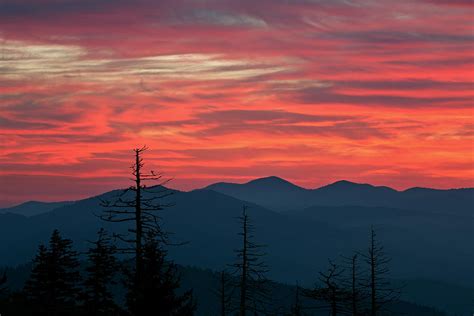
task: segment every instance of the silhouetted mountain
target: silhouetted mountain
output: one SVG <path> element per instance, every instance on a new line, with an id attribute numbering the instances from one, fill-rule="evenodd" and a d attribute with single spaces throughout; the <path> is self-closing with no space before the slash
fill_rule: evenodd
<path id="1" fill-rule="evenodd" d="M 60 207 L 74 203 L 70 201 L 56 202 L 47 202 L 33 201 L 29 201 L 15 206 L 0 209 L 0 214 L 10 213 L 27 216 L 31 216 L 40 214 L 48 212 Z"/>
<path id="2" fill-rule="evenodd" d="M 430 280 L 416 279 L 411 280 L 396 281 L 395 284 L 403 288 L 401 299 L 414 303 L 422 305 L 431 306 L 441 310 L 449 312 L 450 315 L 464 315 L 471 316 L 474 309 L 474 288 L 472 287 L 461 286 L 448 283 Z"/>
<path id="3" fill-rule="evenodd" d="M 219 270 L 234 260 L 234 249 L 238 248 L 240 238 L 237 234 L 240 230 L 236 218 L 241 212 L 243 203 L 250 206 L 249 212 L 256 229 L 256 241 L 268 245 L 267 262 L 271 268 L 269 276 L 278 281 L 292 283 L 298 279 L 303 285 L 312 283 L 320 270 L 324 269 L 328 258 L 336 259 L 341 255 L 350 255 L 353 250 L 366 250 L 370 225 L 374 224 L 387 252 L 393 258 L 392 267 L 394 278 L 414 278 L 435 279 L 468 285 L 474 283 L 474 255 L 472 245 L 473 215 L 434 214 L 430 211 L 401 209 L 393 207 L 333 206 L 315 206 L 290 212 L 277 213 L 266 208 L 211 190 L 196 190 L 189 192 L 176 191 L 165 202 L 172 202 L 176 205 L 163 211 L 163 229 L 176 233 L 172 237 L 175 242 L 190 241 L 186 245 L 169 248 L 170 257 L 180 263 Z M 78 250 L 82 251 L 89 246 L 87 240 L 93 240 L 100 226 L 110 231 L 126 231 L 128 227 L 124 224 L 112 224 L 101 221 L 96 215 L 102 211 L 99 205 L 100 199 L 111 200 L 121 191 L 112 191 L 99 196 L 77 201 L 57 208 L 49 212 L 29 217 L 15 214 L 0 214 L 0 265 L 11 265 L 23 263 L 31 260 L 37 249 L 39 243 L 47 241 L 53 229 L 58 228 L 65 237 L 73 239 Z M 329 191 L 349 186 L 363 191 L 372 188 L 344 182 L 323 189 Z M 279 186 L 289 186 L 285 182 L 276 180 Z M 274 179 L 263 180 L 273 183 Z"/>
<path id="4" fill-rule="evenodd" d="M 253 180 L 244 184 L 228 183 L 224 183 L 224 182 L 213 184 L 205 188 L 206 189 L 218 192 L 246 201 L 258 204 L 278 211 L 281 210 L 291 209 L 295 207 L 295 201 L 304 201 L 307 196 L 307 190 L 278 177 L 273 176 L 254 180 Z M 302 206 L 300 202 L 297 202 L 298 206 Z"/>
<path id="5" fill-rule="evenodd" d="M 314 205 L 335 206 L 344 206 L 348 205 L 390 207 L 395 208 L 417 210 L 425 210 L 430 212 L 471 215 L 474 204 L 474 188 L 442 190 L 423 188 L 413 188 L 403 191 L 399 191 L 383 186 L 375 186 L 368 184 L 359 184 L 344 180 L 316 189 L 305 189 L 292 184 L 285 180 L 275 177 L 269 177 L 251 181 L 243 184 L 225 183 L 216 183 L 205 188 L 219 192 L 247 201 L 255 203 L 276 211 L 285 211 L 306 208 Z"/>

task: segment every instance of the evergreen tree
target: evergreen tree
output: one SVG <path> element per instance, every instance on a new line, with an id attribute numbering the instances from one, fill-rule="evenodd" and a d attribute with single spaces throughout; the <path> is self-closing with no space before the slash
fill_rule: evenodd
<path id="1" fill-rule="evenodd" d="M 84 293 L 83 298 L 88 315 L 111 315 L 119 309 L 114 302 L 113 297 L 109 289 L 110 285 L 115 283 L 113 280 L 119 266 L 117 261 L 114 255 L 115 251 L 115 247 L 111 245 L 110 240 L 103 228 L 98 231 L 98 239 L 93 243 L 93 247 L 89 249 L 87 254 L 89 263 L 86 269 L 87 277 L 84 283 Z"/>
<path id="2" fill-rule="evenodd" d="M 156 237 L 152 234 L 148 234 L 143 247 L 143 273 L 144 277 L 140 279 L 138 285 L 133 273 L 128 273 L 129 278 L 126 283 L 129 289 L 127 296 L 127 304 L 130 312 L 134 315 L 146 315 L 150 313 L 149 311 L 154 311 L 153 315 L 160 316 L 186 316 L 193 315 L 197 305 L 193 302 L 192 290 L 187 291 L 181 295 L 177 294 L 180 285 L 180 281 L 176 265 L 172 262 L 166 260 L 166 252 L 161 246 Z"/>
<path id="3" fill-rule="evenodd" d="M 72 250 L 72 240 L 62 238 L 58 230 L 54 230 L 49 242 L 49 249 L 41 245 L 33 262 L 33 268 L 30 276 L 25 285 L 24 292 L 31 303 L 38 308 L 38 313 L 42 314 L 55 315 L 64 314 L 74 309 L 76 304 L 79 292 L 77 285 L 81 279 L 78 271 L 79 263 L 77 259 L 77 253 Z"/>

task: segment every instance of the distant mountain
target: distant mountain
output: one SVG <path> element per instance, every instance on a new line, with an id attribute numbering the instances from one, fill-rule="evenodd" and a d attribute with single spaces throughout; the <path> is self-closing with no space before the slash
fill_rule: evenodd
<path id="1" fill-rule="evenodd" d="M 474 288 L 472 287 L 461 286 L 448 283 L 430 280 L 416 279 L 411 280 L 397 281 L 394 283 L 397 284 L 403 289 L 401 299 L 414 303 L 422 305 L 431 306 L 441 310 L 449 312 L 449 315 L 463 315 L 472 316 L 474 309 Z"/>
<path id="2" fill-rule="evenodd" d="M 72 204 L 73 202 L 70 201 L 54 202 L 29 201 L 12 207 L 4 208 L 0 208 L 0 214 L 11 213 L 26 216 L 30 216 L 37 215 L 43 213 L 49 212 L 55 209 L 63 206 Z"/>
<path id="3" fill-rule="evenodd" d="M 179 263 L 211 268 L 218 271 L 234 260 L 234 249 L 238 248 L 240 227 L 236 217 L 241 214 L 242 204 L 250 205 L 249 211 L 256 230 L 257 241 L 268 245 L 268 262 L 271 267 L 271 277 L 282 282 L 312 282 L 318 271 L 324 268 L 328 258 L 336 259 L 342 254 L 348 255 L 354 251 L 366 249 L 370 225 L 375 225 L 388 253 L 392 256 L 394 277 L 436 279 L 467 284 L 474 283 L 474 252 L 472 245 L 473 217 L 447 214 L 435 214 L 425 211 L 377 207 L 373 208 L 349 206 L 343 207 L 312 207 L 294 212 L 278 213 L 253 203 L 247 202 L 210 190 L 197 190 L 189 192 L 174 191 L 168 202 L 174 202 L 174 206 L 162 212 L 163 228 L 174 233 L 173 238 L 177 242 L 190 241 L 183 246 L 170 248 L 170 253 Z M 23 263 L 31 259 L 40 243 L 47 241 L 53 229 L 58 228 L 66 236 L 72 238 L 80 249 L 84 249 L 89 245 L 87 241 L 93 239 L 97 230 L 102 226 L 111 231 L 127 231 L 128 225 L 104 223 L 96 215 L 102 211 L 99 205 L 100 199 L 112 199 L 121 191 L 111 191 L 99 196 L 74 202 L 46 213 L 28 217 L 10 213 L 0 215 L 0 265 L 11 265 Z"/>
<path id="4" fill-rule="evenodd" d="M 398 191 L 388 187 L 354 183 L 349 181 L 339 181 L 332 184 L 315 189 L 307 189 L 299 187 L 283 179 L 276 177 L 269 177 L 251 181 L 243 184 L 227 183 L 216 183 L 205 188 L 223 193 L 236 198 L 255 203 L 276 211 L 285 211 L 305 208 L 316 205 L 327 206 L 345 206 L 352 205 L 374 207 L 387 207 L 403 209 L 422 210 L 439 213 L 474 215 L 474 188 L 442 190 L 423 188 L 413 188 L 403 191 Z"/>
<path id="5" fill-rule="evenodd" d="M 277 211 L 298 208 L 305 204 L 300 203 L 308 197 L 308 190 L 293 184 L 281 178 L 272 176 L 272 177 L 261 178 L 243 184 L 229 183 L 224 182 L 213 184 L 205 188 L 205 189 L 223 193 L 241 200 L 248 201 Z"/>

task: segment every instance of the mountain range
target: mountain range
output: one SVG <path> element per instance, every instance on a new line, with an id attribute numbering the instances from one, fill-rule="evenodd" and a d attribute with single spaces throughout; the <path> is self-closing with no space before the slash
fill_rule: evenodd
<path id="1" fill-rule="evenodd" d="M 318 272 L 326 268 L 328 259 L 337 260 L 342 255 L 350 255 L 356 251 L 363 251 L 367 248 L 370 226 L 375 227 L 379 239 L 392 259 L 392 277 L 398 279 L 419 279 L 456 284 L 470 288 L 474 281 L 474 250 L 472 244 L 474 227 L 473 214 L 473 189 L 441 190 L 415 188 L 400 192 L 386 187 L 379 187 L 342 181 L 317 189 L 304 189 L 277 177 L 268 177 L 241 184 L 230 184 L 218 183 L 205 188 L 188 192 L 169 190 L 174 193 L 166 199 L 175 205 L 162 212 L 163 228 L 173 233 L 173 241 L 186 243 L 182 246 L 169 248 L 170 256 L 180 264 L 209 268 L 218 271 L 234 261 L 234 251 L 239 245 L 239 223 L 235 218 L 241 214 L 243 204 L 249 206 L 249 213 L 256 230 L 255 235 L 258 242 L 267 245 L 266 260 L 270 267 L 270 277 L 277 281 L 293 284 L 297 280 L 302 284 L 313 284 L 317 277 Z M 65 237 L 72 238 L 80 252 L 89 246 L 88 240 L 93 240 L 100 226 L 110 231 L 127 231 L 127 225 L 102 222 L 97 216 L 102 211 L 99 200 L 113 200 L 121 191 L 115 190 L 88 199 L 51 205 L 51 209 L 42 208 L 42 213 L 29 212 L 27 217 L 21 206 L 2 210 L 0 216 L 0 265 L 14 265 L 28 262 L 34 255 L 39 243 L 46 242 L 52 230 L 58 227 Z"/>
<path id="2" fill-rule="evenodd" d="M 469 188 L 443 190 L 415 187 L 403 191 L 399 191 L 385 186 L 375 186 L 368 184 L 360 184 L 344 180 L 340 181 L 315 189 L 305 189 L 278 177 L 273 176 L 258 179 L 242 184 L 220 182 L 205 188 L 223 193 L 245 201 L 250 201 L 276 211 L 286 211 L 304 208 L 316 205 L 333 206 L 345 206 L 349 205 L 387 207 L 406 209 L 426 210 L 430 212 L 471 215 L 474 204 L 474 189 Z"/>

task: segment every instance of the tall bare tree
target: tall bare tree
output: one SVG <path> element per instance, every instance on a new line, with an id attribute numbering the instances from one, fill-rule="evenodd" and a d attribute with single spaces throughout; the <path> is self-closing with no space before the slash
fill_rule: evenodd
<path id="1" fill-rule="evenodd" d="M 391 260 L 385 253 L 384 249 L 377 239 L 375 229 L 371 227 L 370 243 L 367 253 L 362 255 L 370 269 L 367 285 L 370 295 L 370 312 L 371 316 L 379 315 L 382 311 L 386 310 L 390 305 L 398 300 L 400 296 L 400 290 L 393 287 L 390 283 L 388 276 L 390 272 L 389 268 L 389 264 Z"/>
<path id="2" fill-rule="evenodd" d="M 243 205 L 242 215 L 238 218 L 240 222 L 242 231 L 238 235 L 242 237 L 241 244 L 241 248 L 236 250 L 237 256 L 237 262 L 232 265 L 235 269 L 235 273 L 238 279 L 237 287 L 240 294 L 239 298 L 238 311 L 238 316 L 244 316 L 249 312 L 254 314 L 259 313 L 264 313 L 267 305 L 270 299 L 269 290 L 270 283 L 265 275 L 268 271 L 268 267 L 262 259 L 265 254 L 262 250 L 264 246 L 254 242 L 254 227 L 251 222 L 247 211 L 248 207 Z"/>
<path id="3" fill-rule="evenodd" d="M 295 289 L 295 294 L 294 301 L 291 307 L 290 314 L 288 315 L 295 316 L 302 316 L 304 315 L 303 308 L 301 302 L 301 295 L 300 291 L 301 289 L 298 283 L 297 282 Z"/>
<path id="4" fill-rule="evenodd" d="M 117 251 L 134 254 L 134 271 L 125 268 L 126 279 L 125 283 L 128 289 L 127 298 L 127 306 L 132 315 L 144 315 L 147 307 L 156 306 L 158 315 L 192 315 L 195 308 L 191 290 L 180 296 L 176 292 L 179 287 L 180 280 L 176 265 L 165 258 L 167 253 L 163 246 L 170 245 L 167 233 L 162 229 L 160 212 L 173 204 L 164 201 L 172 192 L 163 186 L 170 180 L 163 180 L 163 175 L 152 170 L 148 172 L 144 171 L 144 163 L 142 155 L 148 148 L 144 147 L 134 149 L 134 163 L 131 167 L 133 185 L 119 193 L 113 201 L 102 201 L 102 205 L 105 209 L 101 217 L 104 221 L 118 223 L 130 223 L 128 234 L 115 234 L 115 237 L 125 243 L 125 247 L 117 247 Z M 154 186 L 148 186 L 147 182 L 154 182 Z"/>
<path id="5" fill-rule="evenodd" d="M 167 234 L 161 229 L 159 212 L 171 204 L 162 202 L 164 198 L 173 193 L 163 186 L 170 180 L 163 180 L 163 175 L 152 170 L 149 172 L 144 171 L 144 163 L 142 155 L 148 148 L 144 147 L 134 149 L 134 164 L 131 166 L 133 178 L 132 177 L 133 185 L 118 194 L 113 201 L 101 201 L 101 205 L 105 210 L 100 216 L 104 221 L 111 222 L 126 222 L 131 223 L 134 227 L 127 230 L 132 234 L 115 234 L 115 237 L 130 245 L 117 249 L 122 252 L 135 254 L 135 277 L 137 281 L 142 279 L 143 259 L 143 244 L 145 236 L 149 234 L 156 236 L 166 243 L 168 242 Z M 155 182 L 154 186 L 147 186 L 146 182 Z"/>
<path id="6" fill-rule="evenodd" d="M 343 286 L 347 289 L 348 295 L 347 299 L 348 307 L 351 315 L 356 316 L 361 315 L 362 311 L 362 306 L 365 299 L 366 298 L 364 288 L 364 284 L 362 284 L 362 277 L 359 264 L 359 254 L 356 253 L 349 257 L 342 257 L 344 262 L 345 270 L 348 271 L 348 275 L 343 279 Z"/>
<path id="7" fill-rule="evenodd" d="M 231 282 L 231 278 L 227 271 L 222 270 L 219 275 L 219 288 L 215 293 L 219 299 L 219 315 L 224 316 L 229 315 L 231 311 L 231 303 L 233 291 L 230 288 Z"/>

